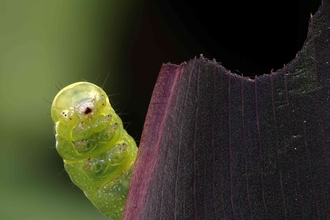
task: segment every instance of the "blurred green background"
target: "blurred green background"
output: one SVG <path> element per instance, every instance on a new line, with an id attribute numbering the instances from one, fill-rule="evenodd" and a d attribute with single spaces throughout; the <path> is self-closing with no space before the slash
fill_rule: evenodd
<path id="1" fill-rule="evenodd" d="M 259 75 L 280 68 L 291 60 L 302 46 L 306 35 L 310 13 L 315 13 L 321 0 L 296 1 L 289 7 L 284 0 L 259 6 L 243 0 L 238 2 L 222 1 L 218 7 L 193 1 L 163 0 L 0 0 L 0 98 L 1 103 L 0 114 L 0 220 L 79 219 L 106 219 L 89 201 L 79 189 L 73 185 L 63 168 L 63 162 L 56 152 L 50 110 L 51 103 L 59 88 L 81 80 L 86 80 L 101 85 L 105 83 L 104 90 L 110 95 L 115 108 L 121 115 L 128 131 L 138 142 L 139 140 L 151 94 L 162 63 L 170 62 L 179 64 L 203 53 L 207 58 L 219 60 L 229 69 L 253 75 Z M 258 22 L 260 16 L 263 22 Z"/>
<path id="2" fill-rule="evenodd" d="M 2 106 L 0 110 L 1 147 L 0 154 L 0 218 L 5 220 L 12 219 L 36 220 L 55 219 L 106 219 L 89 201 L 79 189 L 72 184 L 63 168 L 63 162 L 56 152 L 53 134 L 53 124 L 50 117 L 50 109 L 51 103 L 59 88 L 80 80 L 86 80 L 102 86 L 108 73 L 105 89 L 109 94 L 119 94 L 114 97 L 119 104 L 119 110 L 129 99 L 131 76 L 125 72 L 127 64 L 123 63 L 128 33 L 135 18 L 140 1 L 126 1 L 118 0 L 100 1 L 80 0 L 72 1 L 62 0 L 52 1 L 30 0 L 23 1 L 0 0 L 0 98 Z"/>

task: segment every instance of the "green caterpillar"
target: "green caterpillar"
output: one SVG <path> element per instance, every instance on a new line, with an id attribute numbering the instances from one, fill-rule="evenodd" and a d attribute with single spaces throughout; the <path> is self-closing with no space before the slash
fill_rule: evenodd
<path id="1" fill-rule="evenodd" d="M 108 97 L 102 88 L 88 82 L 77 82 L 62 89 L 56 96 L 52 104 L 51 113 L 52 118 L 55 123 L 56 148 L 58 152 L 63 159 L 65 169 L 69 175 L 74 184 L 78 186 L 98 209 L 104 214 L 112 219 L 121 219 L 126 201 L 131 175 L 137 152 L 137 147 L 135 142 L 132 137 L 128 135 L 126 131 L 123 127 L 122 121 L 111 106 Z"/>

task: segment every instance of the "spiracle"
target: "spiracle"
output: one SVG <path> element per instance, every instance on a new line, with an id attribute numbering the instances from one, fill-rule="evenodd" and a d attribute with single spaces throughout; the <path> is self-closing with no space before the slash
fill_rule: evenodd
<path id="1" fill-rule="evenodd" d="M 135 161 L 137 153 L 137 147 L 135 141 L 126 131 L 123 127 L 122 121 L 111 106 L 107 95 L 102 88 L 88 82 L 76 82 L 62 89 L 56 96 L 53 101 L 51 109 L 51 115 L 55 125 L 56 148 L 59 154 L 63 159 L 65 169 L 69 175 L 73 183 L 79 187 L 96 207 L 104 214 L 111 219 L 121 219 L 126 201 L 132 171 Z"/>

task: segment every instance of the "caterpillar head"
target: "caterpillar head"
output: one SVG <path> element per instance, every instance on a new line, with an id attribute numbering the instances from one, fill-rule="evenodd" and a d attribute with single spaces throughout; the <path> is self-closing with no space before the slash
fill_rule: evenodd
<path id="1" fill-rule="evenodd" d="M 99 87 L 91 83 L 87 82 L 77 82 L 66 87 L 61 90 L 56 96 L 53 101 L 52 106 L 51 115 L 54 122 L 63 122 L 67 124 L 76 124 L 86 119 L 91 118 L 98 113 L 103 112 L 103 108 L 106 108 L 106 106 L 110 106 L 109 100 L 107 96 L 103 90 Z"/>
<path id="2" fill-rule="evenodd" d="M 77 82 L 62 89 L 56 96 L 52 104 L 51 113 L 52 118 L 55 124 L 58 135 L 72 141 L 80 140 L 90 136 L 91 134 L 102 130 L 107 123 L 112 119 L 115 113 L 111 106 L 107 95 L 100 87 L 88 82 Z"/>

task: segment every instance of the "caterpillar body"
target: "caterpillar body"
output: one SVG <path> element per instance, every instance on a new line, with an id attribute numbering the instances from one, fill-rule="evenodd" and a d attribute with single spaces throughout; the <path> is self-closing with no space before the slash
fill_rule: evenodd
<path id="1" fill-rule="evenodd" d="M 55 125 L 56 148 L 59 154 L 63 159 L 65 169 L 69 175 L 74 184 L 80 188 L 90 200 L 100 211 L 111 219 L 121 219 L 126 201 L 131 175 L 137 152 L 137 147 L 135 141 L 126 131 L 123 127 L 122 121 L 111 106 L 108 97 L 102 88 L 88 82 L 77 82 L 62 89 L 56 96 L 52 104 L 51 115 Z"/>

